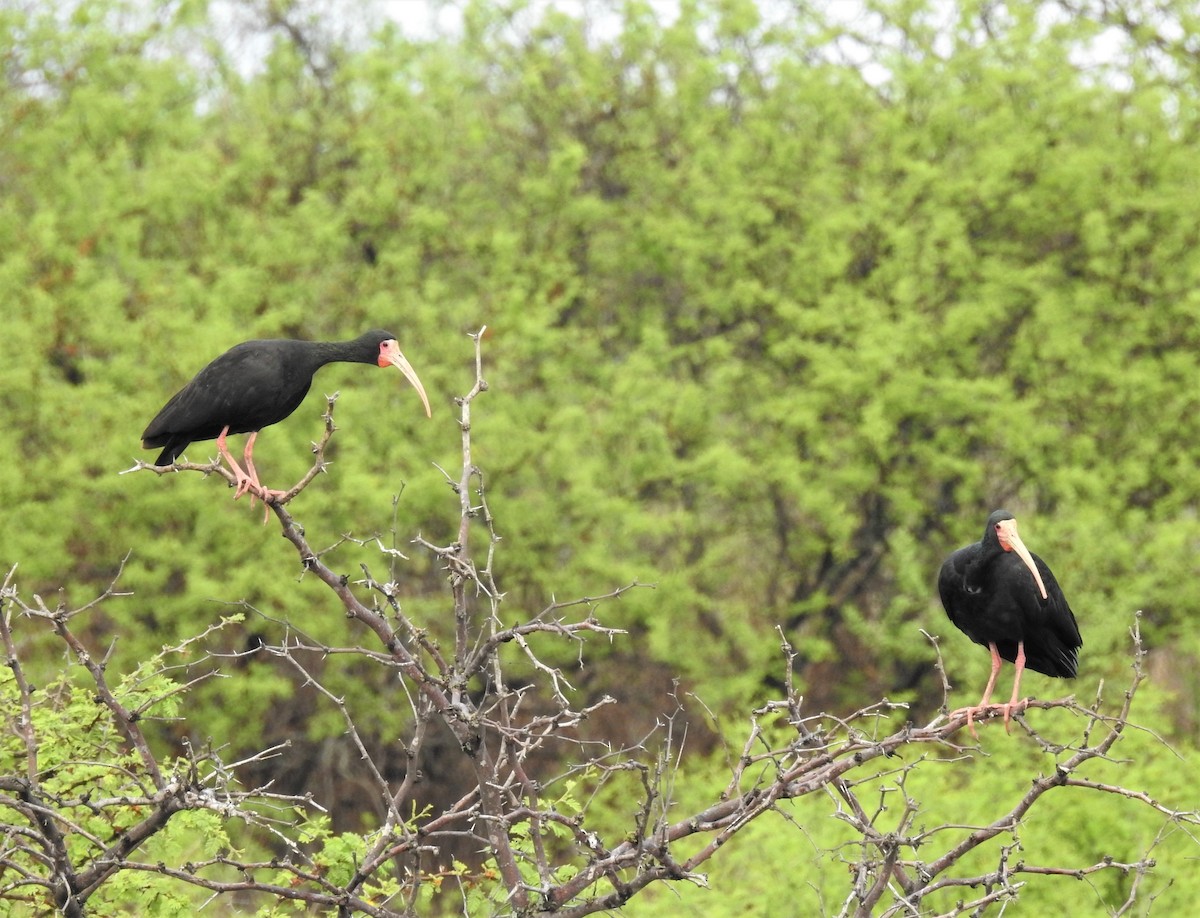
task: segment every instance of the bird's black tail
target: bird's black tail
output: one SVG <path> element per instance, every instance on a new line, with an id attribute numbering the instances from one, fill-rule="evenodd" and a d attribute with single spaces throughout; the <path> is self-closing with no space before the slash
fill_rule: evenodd
<path id="1" fill-rule="evenodd" d="M 1070 646 L 1055 638 L 1043 638 L 1039 641 L 1025 640 L 1026 668 L 1052 677 L 1063 678 L 1073 678 L 1077 675 L 1078 659 L 1078 648 Z M 999 641 L 996 646 L 1002 658 L 1013 663 L 1016 659 L 1017 645 L 1015 641 Z"/>
<path id="2" fill-rule="evenodd" d="M 1064 678 L 1073 678 L 1077 675 L 1078 661 L 1078 649 L 1058 643 L 1051 646 L 1042 648 L 1040 653 L 1030 654 L 1027 649 L 1026 667 L 1053 677 Z"/>
<path id="3" fill-rule="evenodd" d="M 155 446 L 164 446 L 154 463 L 155 466 L 165 466 L 173 464 L 191 441 L 180 442 L 174 439 L 170 439 L 165 442 L 158 440 L 158 442 L 150 443 L 143 440 L 143 448 L 151 448 Z"/>

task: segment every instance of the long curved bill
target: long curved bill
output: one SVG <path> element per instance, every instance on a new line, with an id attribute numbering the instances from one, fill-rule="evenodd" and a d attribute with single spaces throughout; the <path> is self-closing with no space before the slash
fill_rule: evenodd
<path id="1" fill-rule="evenodd" d="M 1001 546 L 1005 551 L 1014 551 L 1030 571 L 1036 582 L 1043 600 L 1047 599 L 1047 592 L 1039 572 L 1031 554 L 1019 537 L 1015 520 L 1010 519 L 1000 522 L 997 528 Z"/>
<path id="2" fill-rule="evenodd" d="M 417 375 L 394 341 L 383 352 L 381 356 L 398 368 L 405 377 L 416 389 L 423 403 L 427 417 L 431 417 L 431 411 L 430 404 L 423 386 Z"/>

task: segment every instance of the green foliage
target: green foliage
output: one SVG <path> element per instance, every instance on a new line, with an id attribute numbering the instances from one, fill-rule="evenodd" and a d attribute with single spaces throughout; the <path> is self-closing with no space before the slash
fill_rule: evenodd
<path id="1" fill-rule="evenodd" d="M 140 914 L 160 916 L 183 916 L 193 914 L 206 897 L 173 879 L 140 870 L 127 870 L 115 873 L 89 901 L 89 914 L 98 916 Z M 190 811 L 177 814 L 165 829 L 141 853 L 139 859 L 151 864 L 165 863 L 184 864 L 228 852 L 231 848 L 225 825 L 218 815 L 210 811 Z"/>
<path id="2" fill-rule="evenodd" d="M 623 912 L 633 918 L 653 918 L 686 912 L 719 915 L 837 914 L 842 907 L 862 850 L 862 837 L 848 825 L 845 808 L 831 787 L 822 793 L 780 805 L 778 816 L 752 825 L 712 861 L 704 883 L 654 887 L 632 900 Z M 918 848 L 902 850 L 902 860 L 931 862 L 976 829 L 994 822 L 1029 790 L 1031 776 L 1049 774 L 1072 750 L 1049 751 L 1016 731 L 1010 737 L 996 724 L 981 731 L 981 755 L 969 758 L 923 753 L 912 747 L 879 763 L 876 775 L 859 774 L 852 784 L 861 801 L 880 807 L 879 832 L 930 833 Z M 1144 808 L 1105 807 L 1078 788 L 1062 788 L 1047 794 L 1010 835 L 1006 833 L 959 861 L 964 873 L 993 871 L 1009 845 L 1008 864 L 1036 868 L 1068 863 L 1136 862 L 1149 850 L 1161 866 L 1186 858 L 1195 841 L 1163 815 Z M 1122 907 L 1129 893 L 1133 875 L 1110 869 L 1085 876 L 1027 873 L 1016 877 L 1022 884 L 1015 908 L 1018 914 L 1107 915 Z M 1186 763 L 1165 751 L 1160 740 L 1142 729 L 1124 734 L 1116 760 L 1093 762 L 1080 777 L 1110 786 L 1154 787 L 1157 799 L 1185 799 L 1192 774 Z M 720 795 L 728 780 L 727 751 L 709 759 L 706 778 L 699 766 L 676 802 L 679 812 L 689 812 Z M 1167 869 L 1149 874 L 1141 895 L 1165 912 L 1187 911 L 1193 893 L 1184 872 Z M 950 914 L 956 904 L 981 892 L 953 886 L 923 901 L 921 914 Z M 1043 738 L 1069 735 L 1079 727 L 1060 714 L 1042 716 L 1029 714 Z M 919 809 L 908 831 L 899 826 L 907 801 Z M 680 861 L 690 852 L 677 849 L 672 853 Z"/>
<path id="3" fill-rule="evenodd" d="M 879 86 L 827 57 L 820 21 L 767 25 L 751 4 L 687 4 L 670 24 L 633 2 L 611 38 L 562 13 L 479 4 L 466 10 L 461 37 L 421 43 L 390 27 L 320 69 L 294 43 L 277 40 L 256 77 L 212 81 L 229 66 L 209 44 L 210 70 L 155 50 L 204 29 L 196 9 L 130 42 L 90 14 L 59 38 L 41 13 L 9 13 L 9 33 L 44 92 L 6 94 L 8 185 L 0 291 L 15 313 L 0 374 L 25 467 L 0 475 L 5 501 L 24 521 L 5 532 L 0 551 L 45 585 L 94 583 L 130 547 L 137 591 L 157 598 L 138 618 L 150 631 L 205 616 L 205 600 L 239 601 L 332 638 L 337 621 L 295 613 L 296 587 L 257 576 L 285 547 L 196 482 L 113 476 L 144 420 L 207 359 L 246 335 L 345 336 L 368 325 L 395 324 L 440 408 L 434 424 L 420 424 L 409 391 L 351 367 L 324 370 L 318 389 L 344 389 L 331 475 L 305 496 L 305 510 L 342 531 L 438 532 L 445 493 L 435 469 L 455 448 L 444 410 L 465 379 L 456 335 L 487 322 L 496 402 L 479 422 L 479 452 L 506 535 L 504 585 L 515 609 L 633 579 L 661 585 L 622 604 L 624 623 L 644 629 L 648 648 L 719 703 L 752 699 L 768 676 L 772 628 L 781 624 L 818 667 L 806 675 L 831 700 L 891 689 L 930 659 L 915 627 L 944 627 L 929 586 L 941 556 L 971 538 L 992 506 L 1012 504 L 1081 611 L 1096 673 L 1119 637 L 1090 630 L 1091 609 L 1147 607 L 1170 638 L 1199 602 L 1189 591 L 1195 481 L 1196 261 L 1191 243 L 1196 151 L 1187 139 L 1190 110 L 1164 85 L 1098 83 L 1070 62 L 1092 30 L 1042 27 L 1032 14 L 1012 13 L 981 43 L 976 8 L 965 7 L 949 53 L 924 54 L 938 40 L 912 5 L 883 10 L 917 45 L 877 49 L 891 77 Z M 260 462 L 273 482 L 298 476 L 319 415 L 317 391 L 292 421 L 264 435 Z M 857 661 L 863 680 L 840 690 L 822 685 L 819 664 L 836 657 Z M 419 604 L 438 584 L 419 558 L 411 569 Z M 1120 544 L 1084 537 L 1104 520 L 1124 534 Z M 515 15 L 528 40 L 511 41 Z M 256 694 L 267 705 L 285 686 Z"/>
<path id="4" fill-rule="evenodd" d="M 152 786 L 138 751 L 130 747 L 112 712 L 98 695 L 94 681 L 80 661 L 68 658 L 60 673 L 48 683 L 31 687 L 27 714 L 16 673 L 17 659 L 12 657 L 0 672 L 0 704 L 9 712 L 11 727 L 0 741 L 0 775 L 20 778 L 37 789 L 35 800 L 52 810 L 73 868 L 81 873 L 156 810 Z M 114 872 L 88 900 L 88 913 L 97 916 L 136 914 L 181 915 L 193 912 L 200 900 L 171 878 L 152 871 L 132 870 Z M 136 849 L 138 860 L 148 864 L 176 864 L 209 859 L 232 848 L 223 817 L 213 810 L 200 809 L 176 813 L 164 827 Z M 184 689 L 166 674 L 164 662 L 178 651 L 173 647 L 153 656 L 122 677 L 112 693 L 116 701 L 145 721 L 174 722 L 180 711 Z M 23 845 L 8 845 L 5 851 L 5 903 L 38 913 L 55 909 L 52 892 L 36 882 L 19 883 L 17 874 L 31 879 L 48 875 L 44 864 Z M 14 805 L 0 805 L 0 821 L 14 833 L 38 832 Z M 180 776 L 190 770 L 188 762 L 165 760 L 163 770 Z M 5 796 L 13 800 L 19 794 L 7 786 Z M 12 621 L 12 608 L 6 607 L 2 613 Z"/>

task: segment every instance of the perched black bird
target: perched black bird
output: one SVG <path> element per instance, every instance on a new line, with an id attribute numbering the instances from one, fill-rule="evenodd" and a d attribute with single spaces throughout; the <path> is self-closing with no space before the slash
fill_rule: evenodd
<path id="1" fill-rule="evenodd" d="M 266 500 L 286 493 L 267 489 L 260 482 L 252 460 L 253 447 L 259 430 L 287 418 L 303 401 L 316 371 L 330 362 L 349 362 L 396 366 L 417 390 L 429 417 L 430 404 L 420 380 L 399 349 L 395 336 L 388 331 L 372 330 L 349 342 L 314 342 L 281 339 L 253 340 L 238 344 L 209 363 L 163 407 L 142 434 L 142 448 L 163 448 L 155 463 L 158 467 L 172 464 L 191 442 L 216 439 L 218 449 L 236 478 L 235 499 L 250 491 Z M 226 448 L 226 435 L 249 432 L 244 451 L 245 471 L 240 467 Z"/>
<path id="2" fill-rule="evenodd" d="M 998 708 L 1003 714 L 1007 731 L 1012 712 L 1022 710 L 1027 701 L 1018 700 L 1021 676 L 1026 667 L 1053 677 L 1071 678 L 1077 674 L 1077 651 L 1083 644 L 1074 616 L 1050 568 L 1038 556 L 1030 553 L 1018 536 L 1016 522 L 1010 512 L 998 509 L 989 516 L 982 540 L 953 552 L 942 565 L 938 580 L 939 595 L 950 620 L 973 641 L 990 648 L 992 659 L 991 675 L 979 705 L 954 712 L 967 714 L 967 726 L 974 735 L 974 716 Z M 1014 663 L 1016 670 L 1012 695 L 1008 704 L 990 705 L 990 698 L 1003 659 Z"/>

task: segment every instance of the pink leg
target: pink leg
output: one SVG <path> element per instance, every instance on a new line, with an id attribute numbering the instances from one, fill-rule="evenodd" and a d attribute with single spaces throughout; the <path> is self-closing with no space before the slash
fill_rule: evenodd
<path id="1" fill-rule="evenodd" d="M 252 455 L 253 447 L 259 432 L 255 431 L 249 435 L 244 452 L 244 460 L 247 468 L 250 481 L 249 486 L 253 488 L 251 492 L 251 506 L 256 495 L 264 501 L 264 525 L 269 519 L 269 503 L 284 496 L 287 492 L 267 488 L 262 485 L 254 465 Z"/>
<path id="2" fill-rule="evenodd" d="M 229 451 L 226 444 L 226 437 L 229 428 L 226 424 L 216 442 L 220 455 L 228 464 L 235 477 L 235 500 L 243 495 L 255 482 L 238 464 Z"/>
<path id="3" fill-rule="evenodd" d="M 260 483 L 252 458 L 252 451 L 257 432 L 252 433 L 248 440 L 243 458 L 249 472 L 243 470 L 232 456 L 227 448 L 226 437 L 229 429 L 227 424 L 217 439 L 217 445 L 221 456 L 228 464 L 235 478 L 235 501 L 248 492 L 251 496 L 251 505 L 256 497 L 264 500 L 264 523 L 269 519 L 268 502 L 283 496 L 286 492 L 267 489 Z"/>
<path id="4" fill-rule="evenodd" d="M 252 455 L 253 447 L 257 437 L 257 432 L 253 432 L 249 437 L 244 452 L 244 457 L 250 481 L 254 488 L 259 492 L 259 495 L 265 502 L 269 499 L 283 497 L 288 492 L 266 488 L 261 484 L 253 462 Z"/>
<path id="5" fill-rule="evenodd" d="M 1013 691 L 1010 701 L 1006 704 L 1000 706 L 1003 711 L 1006 732 L 1009 732 L 1009 724 L 1012 713 L 1023 711 L 1028 701 L 1019 700 L 1020 696 L 1019 687 L 1025 664 L 1026 658 L 1023 646 L 1023 642 L 1019 642 L 1015 663 L 1015 673 Z"/>
<path id="6" fill-rule="evenodd" d="M 983 695 L 978 705 L 971 707 L 960 708 L 952 712 L 951 717 L 964 712 L 967 718 L 966 725 L 973 737 L 978 738 L 974 725 L 974 716 L 987 711 L 990 707 L 990 700 L 1002 662 L 996 644 L 992 642 L 988 644 L 991 654 L 991 673 Z M 1024 664 L 1023 649 L 1018 659 Z"/>
<path id="7" fill-rule="evenodd" d="M 986 708 L 989 704 L 991 695 L 999 672 L 1002 664 L 1002 660 L 998 651 L 997 645 L 993 642 L 989 644 L 991 656 L 991 674 L 983 695 L 979 704 L 979 708 Z"/>

